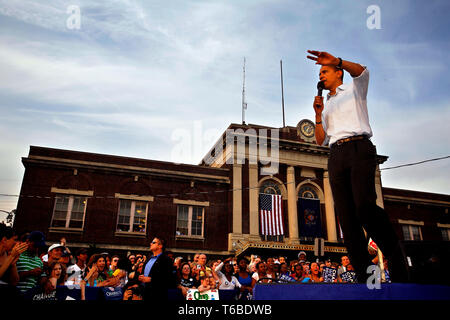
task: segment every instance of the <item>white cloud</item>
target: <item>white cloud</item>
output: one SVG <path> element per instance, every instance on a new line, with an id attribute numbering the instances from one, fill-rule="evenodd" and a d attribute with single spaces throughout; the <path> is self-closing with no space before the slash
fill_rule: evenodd
<path id="1" fill-rule="evenodd" d="M 369 94 L 369 110 L 379 152 L 390 157 L 385 166 L 425 159 L 449 150 L 448 142 L 443 137 L 449 134 L 445 120 L 449 115 L 446 81 L 438 76 L 449 69 L 441 60 L 447 53 L 439 43 L 432 54 L 428 50 L 432 43 L 422 38 L 419 42 L 395 41 L 393 26 L 394 11 L 404 13 L 405 3 L 381 6 L 383 31 L 368 32 L 365 23 L 367 2 L 343 3 L 338 10 L 324 2 L 298 1 L 131 1 L 8 1 L 0 0 L 0 15 L 9 17 L 2 25 L 0 60 L 1 132 L 7 132 L 10 144 L 4 146 L 0 178 L 15 170 L 20 173 L 23 169 L 18 159 L 26 154 L 30 144 L 171 161 L 172 150 L 178 143 L 172 139 L 173 132 L 182 131 L 194 137 L 196 121 L 200 120 L 204 132 L 215 130 L 221 132 L 232 122 L 241 122 L 242 61 L 247 56 L 247 122 L 273 126 L 282 125 L 279 60 L 283 59 L 287 125 L 294 125 L 303 118 L 313 118 L 312 104 L 318 68 L 305 59 L 307 49 L 325 50 L 369 64 L 372 79 Z M 449 188 L 438 170 L 429 165 L 431 171 L 409 183 L 415 186 Z M 68 5 L 79 5 L 81 10 L 81 30 L 69 30 L 66 25 Z M 179 161 L 197 163 L 211 146 L 205 136 L 202 144 Z M 393 170 L 383 174 L 387 185 L 407 179 Z M 432 106 L 424 103 L 426 99 L 434 99 Z M 413 17 L 419 17 L 418 12 L 407 11 Z"/>

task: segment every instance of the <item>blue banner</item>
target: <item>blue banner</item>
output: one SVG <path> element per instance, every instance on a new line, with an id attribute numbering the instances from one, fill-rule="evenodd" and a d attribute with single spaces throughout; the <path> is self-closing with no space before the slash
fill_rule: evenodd
<path id="1" fill-rule="evenodd" d="M 299 198 L 297 203 L 297 207 L 299 228 L 299 235 L 302 237 L 308 237 L 317 238 L 322 237 L 322 230 L 320 214 L 320 201 L 317 199 L 313 199 Z"/>

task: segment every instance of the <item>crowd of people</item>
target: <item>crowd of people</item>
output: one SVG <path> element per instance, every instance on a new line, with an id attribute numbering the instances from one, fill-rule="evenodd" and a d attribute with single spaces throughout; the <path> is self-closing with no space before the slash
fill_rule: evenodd
<path id="1" fill-rule="evenodd" d="M 278 283 L 282 282 L 313 283 L 327 282 L 332 283 L 355 282 L 355 273 L 348 257 L 343 255 L 339 264 L 330 260 L 308 262 L 306 251 L 299 252 L 298 259 L 288 261 L 286 257 L 280 256 L 263 258 L 256 255 L 248 257 L 230 257 L 223 259 L 209 259 L 205 253 L 196 253 L 191 261 L 165 250 L 165 240 L 156 236 L 150 244 L 150 254 L 146 253 L 130 252 L 126 255 L 112 255 L 107 252 L 92 252 L 84 247 L 72 253 L 64 238 L 58 243 L 46 246 L 44 234 L 38 230 L 20 236 L 16 235 L 11 227 L 0 224 L 0 285 L 2 296 L 12 299 L 57 300 L 56 289 L 62 286 L 80 289 L 80 300 L 87 300 L 86 293 L 90 288 L 107 288 L 115 293 L 116 300 L 167 299 L 169 290 L 179 293 L 179 297 L 186 298 L 190 289 L 196 289 L 201 293 L 215 289 L 232 294 L 233 300 L 251 300 L 256 283 Z"/>

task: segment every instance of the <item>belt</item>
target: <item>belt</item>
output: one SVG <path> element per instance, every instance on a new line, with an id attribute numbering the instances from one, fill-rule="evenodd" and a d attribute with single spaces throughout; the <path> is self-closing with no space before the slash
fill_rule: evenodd
<path id="1" fill-rule="evenodd" d="M 336 142 L 331 145 L 333 146 L 337 145 L 338 146 L 348 142 L 359 140 L 369 139 L 367 135 L 359 135 L 357 136 L 353 136 L 337 140 Z"/>

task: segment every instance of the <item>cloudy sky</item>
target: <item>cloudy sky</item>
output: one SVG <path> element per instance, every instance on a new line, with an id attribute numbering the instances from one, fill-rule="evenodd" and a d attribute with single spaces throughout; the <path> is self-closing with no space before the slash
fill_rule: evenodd
<path id="1" fill-rule="evenodd" d="M 242 58 L 246 57 L 247 122 L 276 127 L 282 126 L 279 60 L 283 60 L 286 124 L 294 126 L 302 119 L 315 119 L 312 104 L 319 68 L 306 58 L 306 49 L 327 51 L 344 59 L 367 65 L 371 72 L 368 100 L 369 111 L 377 152 L 390 157 L 382 168 L 450 155 L 450 109 L 449 24 L 450 1 L 434 1 L 316 0 L 302 1 L 261 0 L 99 1 L 85 0 L 21 1 L 0 0 L 0 194 L 19 194 L 24 170 L 20 158 L 26 156 L 31 145 L 197 164 L 230 123 L 241 123 Z M 417 166 L 382 171 L 383 186 L 450 194 L 450 158 Z M 0 196 L 0 210 L 14 210 L 18 198 Z M 376 5 L 379 11 L 372 11 L 370 5 Z"/>

